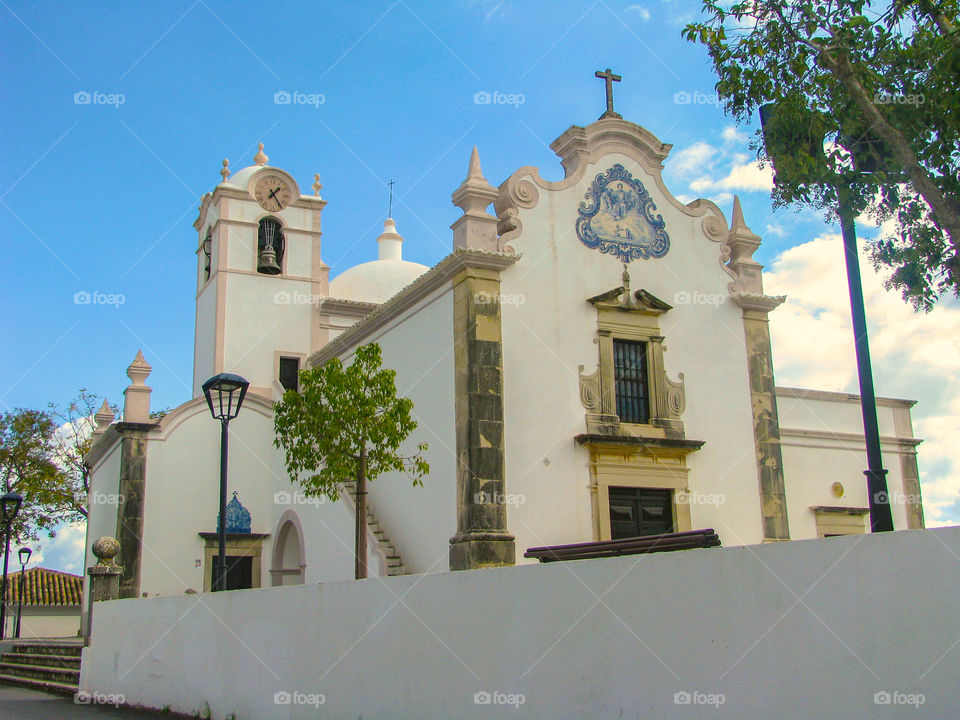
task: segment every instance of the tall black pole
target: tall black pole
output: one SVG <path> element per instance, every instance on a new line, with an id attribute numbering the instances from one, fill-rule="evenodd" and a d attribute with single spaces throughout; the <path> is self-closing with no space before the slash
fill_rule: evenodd
<path id="1" fill-rule="evenodd" d="M 18 604 L 14 636 L 15 638 L 19 639 L 21 630 L 21 621 L 23 598 L 25 579 L 25 563 L 22 564 L 18 588 Z"/>
<path id="2" fill-rule="evenodd" d="M 2 589 L 0 589 L 0 639 L 6 638 L 5 630 L 7 599 L 7 583 L 8 561 L 10 546 L 10 533 L 12 520 L 8 520 L 5 524 L 5 542 L 2 581 Z"/>
<path id="3" fill-rule="evenodd" d="M 887 471 L 883 469 L 877 416 L 862 287 L 859 266 L 854 214 L 849 203 L 849 188 L 841 185 L 838 189 L 838 204 L 844 248 L 858 371 L 862 412 L 868 464 L 868 469 L 864 473 L 867 478 L 871 527 L 872 532 L 893 531 L 893 524 L 885 476 Z"/>
<path id="4" fill-rule="evenodd" d="M 214 591 L 221 591 L 226 590 L 226 519 L 227 493 L 228 421 L 224 418 L 221 422 L 221 447 L 220 470 L 220 504 L 218 528 L 218 571 L 215 584 Z"/>

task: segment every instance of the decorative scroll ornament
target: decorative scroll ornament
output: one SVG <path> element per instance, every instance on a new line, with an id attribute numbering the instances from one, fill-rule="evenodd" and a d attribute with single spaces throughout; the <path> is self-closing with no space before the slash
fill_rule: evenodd
<path id="1" fill-rule="evenodd" d="M 641 258 L 661 258 L 669 251 L 670 243 L 662 215 L 655 214 L 656 206 L 643 184 L 618 163 L 603 173 L 597 175 L 579 207 L 579 216 L 576 227 L 578 237 L 587 246 L 616 256 L 624 263 Z"/>

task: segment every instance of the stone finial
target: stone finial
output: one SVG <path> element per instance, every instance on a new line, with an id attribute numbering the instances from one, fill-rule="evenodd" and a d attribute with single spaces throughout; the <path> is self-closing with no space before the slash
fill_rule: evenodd
<path id="1" fill-rule="evenodd" d="M 403 237 L 397 232 L 395 221 L 391 218 L 387 218 L 384 224 L 383 231 L 377 239 L 378 245 L 378 260 L 394 260 L 398 261 L 402 260 L 402 249 Z"/>
<path id="2" fill-rule="evenodd" d="M 222 167 L 220 171 L 220 174 L 222 178 L 222 182 L 226 182 L 230 175 L 229 164 L 229 160 L 225 158 L 222 162 Z"/>
<path id="3" fill-rule="evenodd" d="M 624 264 L 624 267 L 622 275 L 622 288 L 623 290 L 620 298 L 621 302 L 624 306 L 631 306 L 634 304 L 634 300 L 630 285 L 630 276 L 627 264 Z"/>
<path id="4" fill-rule="evenodd" d="M 452 195 L 452 202 L 465 212 L 451 227 L 454 232 L 454 249 L 462 247 L 494 251 L 498 250 L 497 218 L 485 210 L 498 196 L 498 190 L 488 183 L 483 175 L 479 159 L 478 148 L 474 146 L 470 158 L 467 177 Z"/>
<path id="5" fill-rule="evenodd" d="M 141 350 L 137 350 L 139 351 L 127 370 L 127 374 L 134 386 L 145 386 L 145 380 L 152 371 L 152 367 L 146 362 Z"/>
<path id="6" fill-rule="evenodd" d="M 263 151 L 264 147 L 264 143 L 258 143 L 258 151 L 254 158 L 254 162 L 256 165 L 263 166 L 267 164 L 269 158 Z"/>
<path id="7" fill-rule="evenodd" d="M 314 177 L 314 182 L 312 186 L 315 196 L 319 197 L 319 192 L 323 185 L 320 182 L 320 176 L 317 172 Z"/>
<path id="8" fill-rule="evenodd" d="M 115 418 L 115 414 L 110 407 L 106 399 L 104 399 L 101 408 L 95 413 L 94 418 L 96 425 L 92 435 L 96 436 L 102 435 L 113 422 Z"/>
<path id="9" fill-rule="evenodd" d="M 152 367 L 145 361 L 141 350 L 138 350 L 137 355 L 126 371 L 131 383 L 124 392 L 125 400 L 123 418 L 124 422 L 143 423 L 150 422 L 150 394 L 153 390 L 144 383 L 146 379 L 152 371 Z"/>
<path id="10" fill-rule="evenodd" d="M 761 244 L 761 238 L 752 231 L 745 222 L 739 197 L 735 195 L 732 215 L 732 219 L 727 241 L 730 257 L 727 267 L 736 277 L 730 288 L 736 302 L 741 306 L 768 311 L 780 304 L 786 299 L 782 296 L 768 297 L 764 295 L 762 279 L 762 265 L 751 257 Z"/>
<path id="11" fill-rule="evenodd" d="M 115 565 L 114 558 L 119 554 L 120 548 L 119 542 L 113 537 L 105 536 L 97 539 L 92 546 L 92 551 L 98 560 L 97 565 L 110 567 Z"/>

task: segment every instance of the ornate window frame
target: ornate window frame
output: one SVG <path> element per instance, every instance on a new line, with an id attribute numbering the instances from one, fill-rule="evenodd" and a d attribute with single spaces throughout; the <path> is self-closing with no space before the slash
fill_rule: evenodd
<path id="1" fill-rule="evenodd" d="M 225 546 L 227 558 L 234 557 L 252 557 L 251 582 L 251 588 L 261 588 L 261 561 L 263 541 L 271 534 L 255 533 L 231 533 L 227 532 Z M 214 532 L 200 532 L 200 537 L 205 541 L 203 572 L 203 592 L 210 592 L 212 588 L 211 577 L 214 557 L 218 556 L 218 534 Z"/>
<path id="2" fill-rule="evenodd" d="M 625 271 L 623 286 L 594 297 L 588 300 L 597 309 L 597 341 L 599 349 L 599 362 L 593 373 L 585 375 L 583 366 L 579 366 L 580 399 L 587 411 L 587 433 L 620 434 L 632 436 L 683 439 L 684 431 L 681 417 L 685 407 L 684 375 L 680 372 L 678 381 L 671 380 L 666 374 L 663 356 L 665 349 L 659 325 L 659 316 L 670 310 L 671 306 L 642 289 L 632 294 L 629 287 L 629 277 Z M 645 341 L 647 349 L 647 385 L 649 408 L 649 423 L 622 423 L 616 412 L 614 361 L 614 340 Z"/>
<path id="3" fill-rule="evenodd" d="M 704 442 L 685 439 L 682 415 L 685 408 L 684 377 L 682 372 L 676 382 L 666 375 L 663 357 L 665 349 L 658 318 L 673 308 L 644 289 L 631 292 L 628 272 L 624 269 L 622 286 L 588 299 L 597 310 L 597 338 L 599 361 L 594 373 L 585 376 L 580 365 L 580 399 L 586 410 L 586 433 L 576 437 L 577 442 L 587 448 L 590 454 L 590 485 L 594 540 L 611 540 L 609 492 L 610 486 L 670 490 L 674 529 L 680 532 L 693 530 L 689 501 L 688 469 L 685 456 L 701 448 Z M 622 423 L 616 412 L 614 365 L 614 339 L 641 341 L 647 344 L 647 387 L 650 406 L 648 423 Z"/>

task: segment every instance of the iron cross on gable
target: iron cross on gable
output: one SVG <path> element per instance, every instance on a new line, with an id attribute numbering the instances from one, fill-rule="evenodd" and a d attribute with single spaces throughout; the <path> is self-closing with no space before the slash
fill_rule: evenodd
<path id="1" fill-rule="evenodd" d="M 606 111 L 601 115 L 599 119 L 610 118 L 622 119 L 622 116 L 614 111 L 613 106 L 613 88 L 612 83 L 621 81 L 622 77 L 613 73 L 609 67 L 604 72 L 598 71 L 595 72 L 595 77 L 600 78 L 605 80 L 606 98 Z"/>

